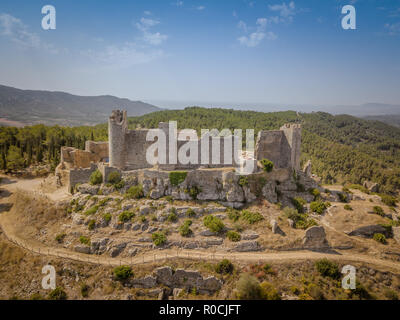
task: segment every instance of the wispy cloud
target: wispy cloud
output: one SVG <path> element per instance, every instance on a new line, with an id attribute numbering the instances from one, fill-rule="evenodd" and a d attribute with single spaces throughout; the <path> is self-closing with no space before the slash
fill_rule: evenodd
<path id="1" fill-rule="evenodd" d="M 58 50 L 55 49 L 53 45 L 45 43 L 41 39 L 36 33 L 29 31 L 28 26 L 24 24 L 21 20 L 9 14 L 3 13 L 0 16 L 0 35 L 6 37 L 15 43 L 25 48 L 43 49 L 51 53 L 58 53 Z"/>
<path id="2" fill-rule="evenodd" d="M 254 32 L 249 33 L 249 29 L 246 23 L 242 21 L 239 22 L 238 27 L 248 33 L 247 35 L 239 37 L 238 40 L 240 44 L 249 47 L 255 47 L 259 45 L 264 39 L 273 40 L 277 38 L 276 34 L 270 31 L 266 31 L 268 20 L 265 18 L 258 18 L 256 22 L 256 27 Z"/>
<path id="3" fill-rule="evenodd" d="M 278 16 L 272 17 L 270 18 L 272 22 L 276 23 L 283 22 L 292 22 L 294 17 L 296 13 L 296 9 L 294 1 L 292 1 L 288 4 L 287 5 L 284 1 L 282 4 L 269 5 L 268 7 L 270 11 L 276 12 L 280 15 Z"/>
<path id="4" fill-rule="evenodd" d="M 172 3 L 172 5 L 179 7 L 182 7 L 184 5 L 184 1 L 178 0 L 177 1 Z"/>
<path id="5" fill-rule="evenodd" d="M 388 34 L 391 35 L 400 35 L 400 22 L 396 22 L 398 23 L 394 23 L 390 24 L 390 23 L 385 24 L 385 29 L 386 29 Z"/>
<path id="6" fill-rule="evenodd" d="M 199 6 L 197 6 L 196 9 L 197 10 L 201 11 L 205 9 L 205 6 L 201 5 Z"/>
<path id="7" fill-rule="evenodd" d="M 394 10 L 390 11 L 389 16 L 390 17 L 399 17 L 400 15 L 400 7 Z"/>
<path id="8" fill-rule="evenodd" d="M 107 68 L 124 68 L 129 67 L 140 64 L 148 63 L 165 55 L 162 50 L 149 50 L 147 51 L 134 43 L 127 42 L 122 45 L 111 45 L 107 46 L 102 50 L 93 50 L 91 49 L 82 51 L 81 54 L 89 58 L 95 62 Z"/>
<path id="9" fill-rule="evenodd" d="M 143 32 L 143 40 L 147 43 L 151 45 L 159 45 L 165 41 L 167 40 L 168 36 L 159 32 L 152 32 L 149 30 L 160 23 L 158 20 L 147 18 L 141 17 L 140 22 L 136 23 L 136 28 Z"/>

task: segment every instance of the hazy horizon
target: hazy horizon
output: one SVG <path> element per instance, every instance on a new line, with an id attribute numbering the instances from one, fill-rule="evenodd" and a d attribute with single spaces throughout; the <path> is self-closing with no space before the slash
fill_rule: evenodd
<path id="1" fill-rule="evenodd" d="M 342 7 L 350 3 L 346 0 L 287 0 L 251 1 L 243 0 L 221 1 L 202 0 L 184 1 L 84 1 L 77 6 L 69 2 L 55 0 L 51 3 L 56 8 L 57 26 L 55 30 L 43 30 L 41 24 L 43 3 L 39 1 L 3 0 L 0 4 L 0 41 L 2 49 L 0 53 L 0 83 L 14 87 L 69 92 L 80 95 L 98 95 L 107 94 L 141 101 L 213 101 L 218 104 L 231 101 L 236 103 L 310 106 L 327 105 L 358 105 L 368 102 L 377 102 L 387 104 L 400 104 L 400 60 L 400 5 L 397 1 L 353 0 L 357 15 L 357 30 L 345 30 L 341 27 Z"/>

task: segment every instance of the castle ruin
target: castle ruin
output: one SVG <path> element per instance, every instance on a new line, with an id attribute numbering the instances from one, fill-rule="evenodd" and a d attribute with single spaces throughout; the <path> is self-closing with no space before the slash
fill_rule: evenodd
<path id="1" fill-rule="evenodd" d="M 158 130 L 162 130 L 167 138 L 166 145 L 167 162 L 163 164 L 151 165 L 146 158 L 146 152 L 155 141 L 147 141 L 148 132 L 155 129 L 128 129 L 127 111 L 114 110 L 109 118 L 108 125 L 109 142 L 97 142 L 87 141 L 84 150 L 67 147 L 61 148 L 61 162 L 56 171 L 61 184 L 66 184 L 71 191 L 76 185 L 87 183 L 92 172 L 99 169 L 102 174 L 104 182 L 107 182 L 108 173 L 116 170 L 125 176 L 133 176 L 142 180 L 149 176 L 153 179 L 155 186 L 161 182 L 156 179 L 168 179 L 168 173 L 175 170 L 186 171 L 191 175 L 197 177 L 192 182 L 199 178 L 199 183 L 203 185 L 209 181 L 221 178 L 224 173 L 233 171 L 244 161 L 254 161 L 255 165 L 253 174 L 262 171 L 257 165 L 257 161 L 268 159 L 274 163 L 274 168 L 286 177 L 294 171 L 300 171 L 301 126 L 297 124 L 286 124 L 278 130 L 263 130 L 258 133 L 255 146 L 254 153 L 248 154 L 234 148 L 239 139 L 236 135 L 220 136 L 206 135 L 197 140 L 181 135 L 182 131 L 177 131 L 176 152 L 189 143 L 195 142 L 198 147 L 196 161 L 187 163 L 178 162 L 171 164 L 169 158 L 177 158 L 176 154 L 171 153 L 171 142 L 170 138 L 171 132 L 168 123 L 160 123 Z M 218 143 L 220 147 L 220 154 L 213 154 L 212 143 Z M 202 153 L 201 143 L 206 143 L 207 154 Z M 214 161 L 217 157 L 220 161 Z M 227 160 L 225 154 L 229 155 Z"/>

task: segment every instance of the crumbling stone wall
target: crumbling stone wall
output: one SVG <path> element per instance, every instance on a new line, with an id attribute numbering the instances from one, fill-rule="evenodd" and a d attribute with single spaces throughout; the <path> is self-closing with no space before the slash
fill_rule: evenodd
<path id="1" fill-rule="evenodd" d="M 79 184 L 88 183 L 91 175 L 94 171 L 98 169 L 98 168 L 97 164 L 93 163 L 92 162 L 89 168 L 71 168 L 69 171 L 69 176 L 67 188 L 71 192 L 76 185 Z"/>
<path id="2" fill-rule="evenodd" d="M 155 142 L 146 140 L 149 129 L 128 130 L 127 125 L 127 115 L 126 111 L 114 110 L 109 119 L 109 138 L 110 144 L 109 148 L 110 162 L 110 166 L 123 170 L 134 170 L 154 167 L 147 162 L 146 155 L 147 149 Z M 229 138 L 219 137 L 209 137 L 208 141 L 209 145 L 209 158 L 207 167 L 211 168 L 232 167 L 239 166 L 235 160 L 234 151 L 234 140 L 238 138 L 233 136 L 229 137 L 232 150 L 230 154 L 231 158 L 225 160 L 224 157 L 225 140 Z M 175 164 L 170 164 L 169 153 L 169 130 L 168 123 L 159 123 L 159 129 L 164 131 L 166 138 L 166 159 L 168 164 L 160 164 L 160 168 L 164 170 L 189 170 L 198 168 L 203 165 L 201 154 L 201 140 L 190 140 L 197 142 L 198 152 L 197 163 L 184 164 L 179 162 Z M 212 150 L 213 143 L 218 143 L 219 140 L 220 150 L 220 155 L 213 155 Z M 177 151 L 189 141 L 177 138 Z M 219 159 L 220 164 L 213 163 L 213 159 Z"/>
<path id="3" fill-rule="evenodd" d="M 109 147 L 108 142 L 100 142 L 86 141 L 85 146 L 85 150 L 82 150 L 71 147 L 61 147 L 61 161 L 66 167 L 71 168 L 89 168 L 92 162 L 96 163 L 108 161 L 108 151 Z"/>
<path id="4" fill-rule="evenodd" d="M 263 130 L 259 132 L 256 143 L 255 156 L 257 160 L 261 160 L 264 158 L 271 160 L 276 168 L 291 168 L 300 171 L 301 126 L 298 124 L 285 124 L 280 130 L 270 131 Z"/>

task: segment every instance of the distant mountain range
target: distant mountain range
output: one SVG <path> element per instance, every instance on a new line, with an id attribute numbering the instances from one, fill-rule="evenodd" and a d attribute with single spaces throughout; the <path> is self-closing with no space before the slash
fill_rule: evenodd
<path id="1" fill-rule="evenodd" d="M 129 116 L 138 116 L 153 112 L 163 110 L 155 106 L 139 101 L 133 101 L 108 95 L 100 96 L 78 96 L 63 92 L 40 91 L 34 90 L 23 90 L 0 85 L 0 125 L 7 125 L 18 126 L 41 123 L 49 125 L 59 124 L 68 126 L 87 125 L 91 125 L 105 122 L 113 109 L 122 109 L 127 110 Z"/>
<path id="2" fill-rule="evenodd" d="M 364 117 L 364 119 L 369 120 L 375 120 L 383 122 L 396 127 L 400 127 L 400 115 L 398 114 L 395 114 L 391 115 L 386 115 L 368 116 Z"/>

